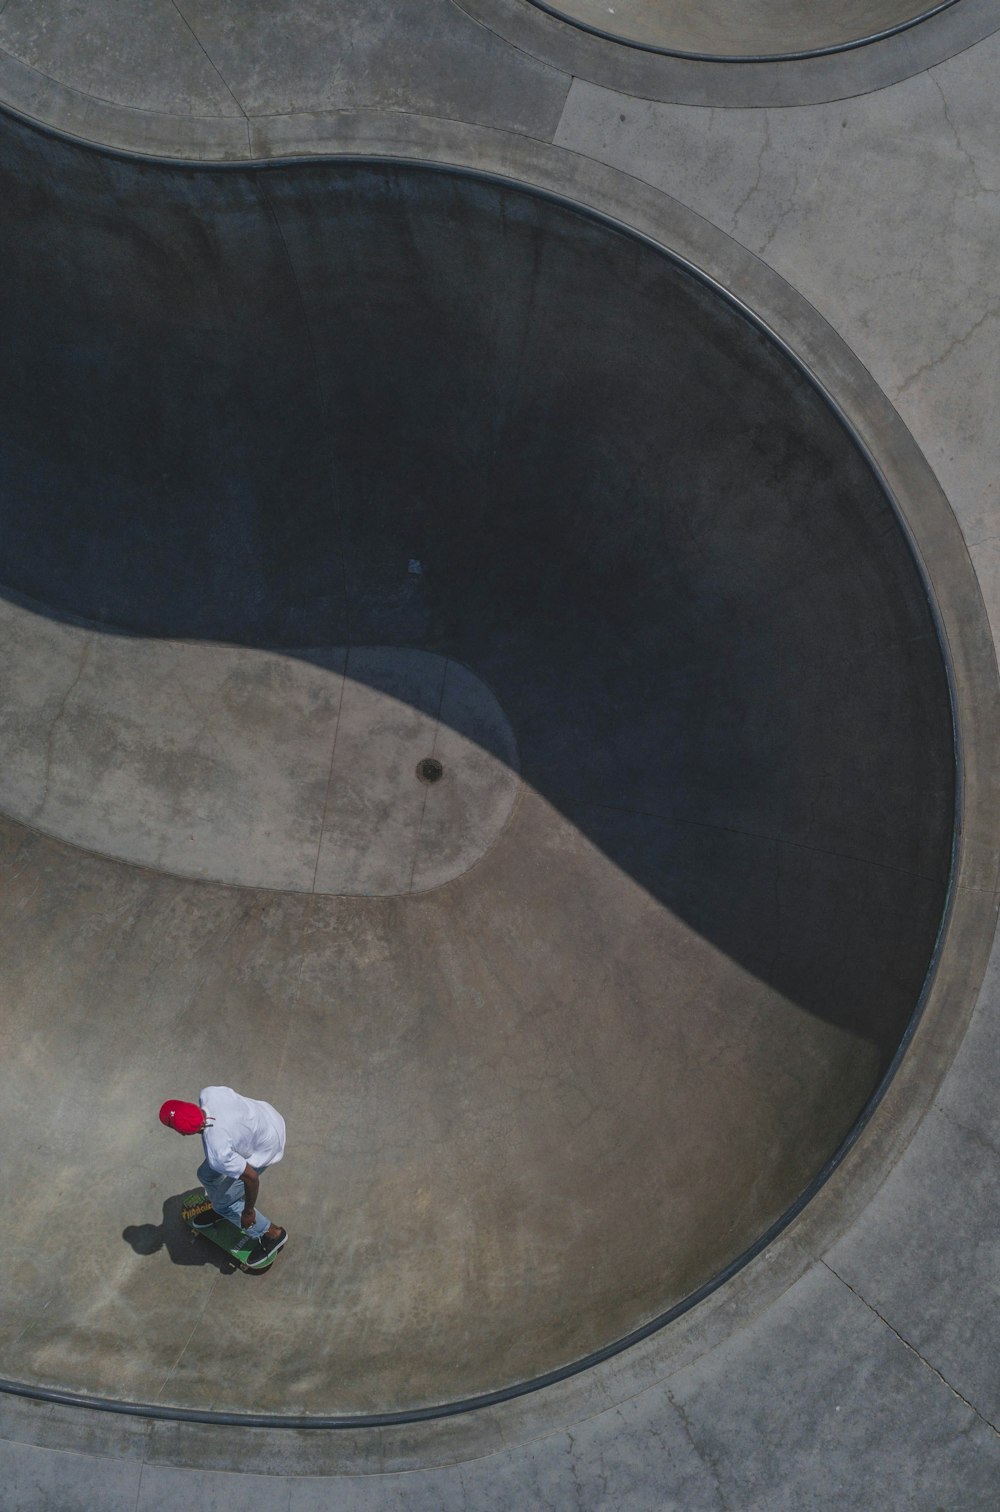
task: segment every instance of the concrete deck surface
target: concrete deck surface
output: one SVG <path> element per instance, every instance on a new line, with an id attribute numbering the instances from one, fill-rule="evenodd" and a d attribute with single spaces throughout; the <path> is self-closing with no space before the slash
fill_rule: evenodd
<path id="1" fill-rule="evenodd" d="M 996 1325 L 981 1301 L 996 1291 L 995 1231 L 998 1191 L 993 1067 L 996 1064 L 996 976 L 987 976 L 966 1043 L 904 1154 L 888 1134 L 891 1174 L 841 1238 L 829 1232 L 814 1254 L 804 1246 L 797 1280 L 794 1264 L 771 1295 L 748 1270 L 691 1316 L 671 1347 L 663 1334 L 566 1387 L 426 1428 L 327 1434 L 174 1425 L 149 1419 L 118 1419 L 8 1396 L 4 1405 L 4 1494 L 12 1507 L 147 1506 L 185 1489 L 216 1505 L 262 1493 L 284 1506 L 992 1506 L 997 1478 L 997 1377 L 988 1341 Z M 936 470 L 970 548 L 989 610 L 996 612 L 993 439 L 998 398 L 993 364 L 998 274 L 994 255 L 996 193 L 1000 190 L 995 149 L 996 106 L 992 86 L 998 44 L 990 41 L 894 88 L 811 109 L 705 112 L 666 104 L 648 104 L 566 78 L 554 82 L 566 105 L 548 131 L 570 164 L 584 157 L 623 168 L 668 192 L 763 258 L 805 295 L 851 345 L 896 406 Z M 311 1089 L 321 1000 L 337 970 L 352 970 L 352 958 L 338 949 L 338 927 L 332 913 L 293 919 L 286 904 L 210 891 L 112 864 L 7 826 L 4 906 L 9 916 L 5 948 L 6 991 L 16 1021 L 6 1030 L 18 1061 L 12 1126 L 21 1156 L 30 1148 L 53 1052 L 62 1060 L 66 1050 L 45 1046 L 55 1027 L 67 1047 L 73 1041 L 77 1069 L 90 1066 L 83 1085 L 105 1078 L 102 1023 L 121 1027 L 127 999 L 143 988 L 141 1029 L 156 1034 L 145 1052 L 122 1054 L 113 1085 L 121 1120 L 107 1165 L 110 1186 L 136 1144 L 138 1129 L 125 1109 L 124 1069 L 145 1060 L 180 1073 L 171 1062 L 182 1021 L 197 1033 L 206 1000 L 220 1005 L 220 1039 L 211 1052 L 224 1058 L 251 1005 L 257 1026 L 273 1021 L 282 1046 L 268 1032 L 252 1047 L 252 1063 L 272 1082 L 283 1056 L 289 1092 L 304 1087 L 301 1109 L 296 1109 L 301 1128 L 315 1118 L 318 1089 Z M 520 738 L 524 729 L 542 739 L 523 771 L 529 785 L 511 829 L 469 876 L 483 879 L 493 867 L 467 932 L 478 940 L 488 928 L 506 929 L 520 948 L 504 960 L 521 958 L 537 972 L 540 962 L 523 958 L 519 943 L 531 934 L 525 918 L 564 917 L 584 938 L 554 961 L 553 989 L 564 979 L 565 963 L 617 958 L 630 929 L 643 932 L 641 957 L 652 976 L 638 1000 L 652 1000 L 654 980 L 675 971 L 682 957 L 682 934 L 670 929 L 651 952 L 648 931 L 679 919 L 690 905 L 693 856 L 682 860 L 680 893 L 651 888 L 648 862 L 642 859 L 651 844 L 648 819 L 640 835 L 599 833 L 578 806 L 590 781 L 600 788 L 605 780 L 598 768 L 583 773 L 576 808 L 566 808 L 561 782 L 570 752 L 551 747 L 546 754 L 545 722 L 554 688 L 544 695 L 532 722 L 522 680 L 505 687 L 493 667 L 486 684 L 497 693 Z M 10 1332 L 35 1350 L 35 1367 L 83 1390 L 95 1361 L 124 1397 L 144 1389 L 140 1384 L 154 1360 L 144 1348 L 128 1359 L 127 1340 L 150 1337 L 146 1330 L 151 1307 L 161 1307 L 168 1323 L 175 1306 L 169 1290 L 184 1282 L 185 1266 L 152 1271 L 156 1253 L 141 1258 L 158 1220 L 144 1217 L 111 1274 L 92 1258 L 98 1243 L 87 1243 L 76 1296 L 89 1294 L 96 1309 L 89 1317 L 59 1317 L 60 1287 L 38 1262 L 41 1251 L 36 1240 L 18 1270 L 16 1294 L 31 1312 Z M 363 1130 L 385 1094 L 363 1080 L 394 1044 L 398 1052 L 397 1071 L 382 1060 L 385 1088 L 398 1088 L 412 1071 L 414 1047 L 425 1041 L 429 1005 L 440 1001 L 441 953 L 432 930 L 419 928 L 406 939 L 406 970 L 399 970 L 400 918 L 368 916 L 379 946 L 360 945 L 354 962 L 378 960 L 385 987 L 375 993 L 387 1010 L 412 998 L 411 1009 L 422 1020 L 420 1038 L 399 1021 L 368 1019 L 352 1051 L 361 1078 L 352 1104 L 350 1085 L 338 1087 L 345 1137 L 358 1130 L 357 1151 L 337 1139 L 329 1176 L 344 1201 L 344 1170 L 351 1166 L 357 1177 L 357 1191 L 346 1198 L 352 1222 L 374 1209 L 370 1140 Z M 98 552 L 85 553 L 88 572 L 74 573 L 72 559 L 44 553 L 27 533 L 17 539 L 22 577 L 9 586 L 38 595 L 40 575 L 48 577 L 41 597 L 53 609 L 94 622 L 123 623 L 137 606 L 155 601 L 147 592 L 156 582 L 155 570 L 133 602 L 113 596 L 130 590 L 112 571 L 105 574 Z M 751 946 L 774 962 L 767 940 L 772 921 L 751 911 L 741 918 L 736 897 L 743 895 L 718 885 L 720 876 L 738 877 L 731 851 L 721 869 L 717 855 L 704 854 L 712 884 L 695 895 L 715 899 L 719 912 L 709 929 L 704 918 L 688 919 L 683 939 L 713 940 L 712 959 L 718 969 L 744 972 L 749 964 L 759 984 L 769 985 Z M 893 736 L 893 704 L 884 689 L 898 686 L 903 664 L 880 663 L 869 655 L 858 657 L 850 678 L 837 684 L 837 699 L 872 699 L 889 716 L 883 734 L 886 772 L 901 754 L 918 748 Z M 678 1046 L 664 1042 L 651 1056 L 648 1036 L 633 1041 L 637 1062 L 624 1058 L 619 1026 L 608 1022 L 616 1043 L 598 1060 L 622 1076 L 622 1086 L 595 1099 L 594 1107 L 617 1107 L 647 1077 L 652 1085 L 664 1065 L 675 1071 Z M 39 1177 L 32 1180 L 37 1190 L 42 1171 L 66 1167 L 66 1153 L 80 1118 L 80 1097 L 68 1082 L 33 1146 Z M 17 477 L 40 477 L 40 462 L 76 484 L 88 478 L 82 463 L 89 437 L 60 434 L 57 445 L 46 447 L 41 426 L 17 461 Z M 873 606 L 883 606 L 885 574 L 861 612 L 848 606 L 867 591 L 857 564 L 871 554 L 848 548 L 831 601 L 843 616 L 843 635 L 869 624 Z M 983 806 L 969 825 L 981 847 L 978 890 L 995 874 L 995 813 L 989 803 L 991 757 L 977 748 L 973 783 Z M 547 1150 L 540 1122 L 536 1141 L 523 1107 L 511 1118 L 501 1105 L 484 1125 L 480 1111 L 506 1084 L 484 1081 L 467 1128 L 508 1137 L 512 1129 L 528 1146 Z M 840 734 L 832 741 L 814 728 L 839 800 L 829 804 L 839 823 L 867 794 L 862 784 L 852 793 L 848 774 L 855 760 Z M 50 336 L 43 320 L 34 319 L 35 348 L 25 339 L 18 350 L 20 376 L 58 372 L 58 329 L 65 329 L 65 310 L 52 305 Z M 930 795 L 942 793 L 941 780 L 920 787 L 910 777 L 897 790 L 910 805 L 918 844 L 940 854 L 943 838 Z M 842 916 L 854 934 L 849 959 L 824 958 L 824 969 L 857 973 L 856 981 L 883 1007 L 889 1002 L 884 984 L 875 984 L 858 947 L 857 884 L 847 884 L 855 905 Z M 72 176 L 52 166 L 68 148 L 48 143 L 43 149 L 49 172 L 33 180 L 42 189 L 31 213 L 58 205 L 71 221 Z M 654 1163 L 675 1158 L 678 1171 L 691 1162 L 679 1138 L 683 1128 L 700 1144 L 704 1131 L 672 1098 L 677 1124 L 656 1127 L 663 1146 L 643 1151 Z M 587 678 L 597 677 L 591 646 L 578 647 L 580 673 L 557 686 L 576 697 L 575 758 L 595 717 L 584 697 Z M 287 1001 L 286 985 L 267 976 L 282 964 L 283 937 L 300 974 L 294 991 L 303 1039 L 289 1038 L 272 1006 Z M 401 1187 L 382 1189 L 388 1233 L 424 1180 L 409 1178 L 398 1152 L 391 1152 L 384 1171 L 395 1171 Z M 259 1400 L 261 1391 L 285 1395 L 295 1371 L 284 1366 L 281 1375 L 263 1381 L 239 1374 L 228 1386 L 234 1404 Z M 785 1044 L 793 1024 L 811 1031 L 823 1022 L 815 1007 L 803 1014 L 802 988 L 789 994 L 787 980 L 771 978 L 779 999 L 795 1003 L 796 1012 L 776 1028 Z M 655 1216 L 656 1187 L 626 1250 L 662 1278 L 662 1265 L 646 1248 Z M 512 668 L 530 666 L 551 602 L 527 598 L 522 605 L 536 612 L 535 633 L 510 649 Z M 379 586 L 366 606 L 378 618 L 391 610 L 400 624 L 390 581 L 379 577 L 377 553 L 358 580 Z M 622 983 L 573 981 L 566 1007 L 579 1009 L 581 994 L 592 990 L 591 1029 L 600 1001 L 612 1001 Z M 139 199 L 120 192 L 113 215 L 100 212 L 100 197 L 92 198 L 93 223 L 120 234 Z M 478 1038 L 503 1004 L 530 998 L 528 979 L 505 982 L 501 998 L 484 998 L 487 1016 L 471 1029 Z M 676 752 L 672 800 L 691 803 L 690 774 L 703 768 L 703 758 Z M 822 575 L 802 585 L 801 625 L 824 625 Z M 438 1128 L 441 1104 L 430 1096 L 421 1102 L 426 1144 L 407 1143 L 408 1159 L 415 1148 L 445 1149 Z M 324 1021 L 321 1033 L 333 1036 L 329 1062 L 343 1064 L 343 1049 L 360 1027 L 347 1017 Z M 759 1090 L 729 1109 L 734 1133 L 722 1140 L 732 1155 L 747 1119 L 760 1116 Z M 200 1362 L 194 1374 L 174 1374 L 172 1390 L 188 1375 L 190 1403 L 197 1400 L 211 1352 L 198 1337 L 186 1360 Z M 578 1153 L 588 1171 L 616 1145 L 615 1135 L 589 1121 L 592 1147 Z M 801 767 L 802 746 L 789 753 L 789 766 L 775 765 L 774 749 L 764 766 L 784 789 L 787 818 L 795 814 L 786 776 Z M 636 391 L 615 396 L 636 435 L 648 437 Z M 299 136 L 312 135 L 319 152 L 325 125 L 305 108 L 289 123 Z M 934 688 L 927 664 L 906 663 L 912 698 Z M 98 286 L 76 282 L 80 337 Z M 388 1396 L 353 1394 L 341 1400 L 354 1407 L 405 1399 L 397 1383 Z M 304 1172 L 281 1190 L 288 1202 L 307 1204 L 309 1180 Z M 451 1187 L 469 1173 L 447 1168 L 425 1171 L 433 1200 L 434 1181 Z M 797 881 L 780 899 L 796 911 L 810 908 L 809 894 Z M 892 591 L 913 615 L 920 601 L 895 571 Z M 454 994 L 456 1035 L 469 1032 L 469 998 Z M 513 927 L 505 926 L 497 911 L 497 898 L 517 899 L 519 916 Z M 614 774 L 642 787 L 642 764 L 616 761 Z M 410 976 L 415 948 L 432 954 L 424 983 Z M 817 713 L 830 695 L 829 669 L 817 666 Z M 37 506 L 59 494 L 49 484 L 34 497 L 37 541 L 45 539 Z M 147 1274 L 153 1293 L 122 1291 L 124 1277 Z M 522 1026 L 506 1043 L 531 1059 L 532 1045 Z M 929 954 L 926 932 L 915 956 L 912 946 L 899 946 L 912 968 Z M 482 163 L 492 167 L 485 139 L 469 133 L 466 161 L 481 145 Z M 813 498 L 819 476 L 844 475 L 825 460 L 803 491 Z M 786 526 L 775 532 L 774 549 L 792 551 L 795 530 Z M 571 880 L 571 898 L 553 912 L 553 885 Z M 916 648 L 933 645 L 926 635 L 898 635 L 891 644 Z M 368 1318 L 392 1324 L 382 1309 L 389 1290 L 384 1283 Z M 456 1098 L 468 1092 L 468 1064 L 454 1066 Z M 146 187 L 167 172 L 122 166 L 119 175 L 142 174 Z M 303 1139 L 318 1168 L 326 1132 Z M 276 187 L 287 233 L 295 199 Z M 523 858 L 541 851 L 558 859 L 547 872 Z M 537 1236 L 527 1244 L 528 1273 L 537 1282 Z M 135 560 L 134 548 L 113 545 L 106 561 Z M 795 584 L 800 573 L 775 559 L 776 578 Z M 361 1236 L 356 1276 L 373 1275 Z M 872 529 L 891 561 L 893 529 Z M 814 539 L 815 560 L 832 564 L 838 555 Z M 731 706 L 730 680 L 719 683 L 716 707 Z M 919 921 L 910 898 L 900 921 L 911 932 Z M 698 306 L 698 325 L 715 320 L 712 299 Z M 775 1102 L 783 1140 L 787 1135 L 787 1101 Z M 703 980 L 707 958 L 687 957 L 688 968 Z M 421 1126 L 410 1109 L 392 1110 L 410 1129 Z M 873 934 L 873 952 L 885 952 L 885 922 Z M 470 634 L 483 605 L 471 603 L 464 623 Z M 773 590 L 760 595 L 779 616 L 794 598 L 775 605 Z M 449 934 L 449 910 L 426 900 Z M 416 244 L 427 250 L 445 245 L 441 232 Z M 659 663 L 665 643 L 649 636 L 649 653 Z M 508 1169 L 536 1169 L 514 1150 Z M 224 593 L 217 602 L 238 618 L 240 606 Z M 701 700 L 682 701 L 687 728 Z M 368 75 L 361 85 L 364 104 L 378 91 Z M 913 991 L 895 966 L 890 970 L 905 997 Z M 571 1049 L 563 1026 L 555 1042 L 562 1057 Z M 594 1076 L 593 1043 L 578 1047 Z M 296 254 L 301 272 L 312 254 L 303 241 Z M 398 1342 L 398 1331 L 387 1329 L 384 1359 Z M 634 288 L 641 271 L 633 261 L 624 285 Z M 446 1256 L 462 1252 L 460 1236 L 442 1247 Z M 454 1350 L 441 1361 L 445 1376 L 453 1378 Z M 935 874 L 923 861 L 911 869 L 912 878 Z M 829 1071 L 817 1066 L 817 1087 L 829 1088 Z M 609 1273 L 621 1277 L 621 1255 L 611 1255 Z M 695 1040 L 687 1052 L 703 1067 L 704 1054 Z M 164 594 L 161 603 L 172 610 L 180 603 L 177 593 Z M 40 1199 L 59 1215 L 59 1192 Z M 339 1003 L 353 1001 L 350 984 L 335 993 Z M 854 1106 L 864 1099 L 864 1056 Z M 494 585 L 506 589 L 502 552 Z M 720 977 L 718 1004 L 734 1001 Z M 73 1013 L 66 1017 L 51 1006 L 73 1000 Z M 663 902 L 681 900 L 681 915 L 664 911 Z M 852 473 L 851 497 L 863 491 L 860 474 Z M 189 603 L 195 608 L 206 600 L 193 584 Z M 150 191 L 146 204 L 163 206 L 160 190 Z M 274 606 L 264 640 L 273 647 Z M 829 507 L 816 516 L 825 529 L 833 516 Z M 800 1150 L 810 1169 L 821 1153 Z M 116 77 L 115 59 L 103 54 L 103 66 Z M 543 891 L 541 903 L 524 886 L 534 882 Z M 754 1164 L 761 1145 L 740 1150 Z M 224 943 L 225 955 L 213 943 L 207 952 L 197 938 Z M 729 353 L 732 339 L 717 341 L 714 351 Z M 523 1084 L 523 1073 L 513 1070 L 506 1085 Z M 981 922 L 969 955 L 982 949 Z M 800 1097 L 802 1064 L 791 1070 Z M 995 915 L 988 895 L 979 919 Z M 140 95 L 124 106 L 142 115 Z M 844 1199 L 845 1222 L 853 1214 L 848 1189 Z M 822 813 L 811 812 L 805 823 L 823 825 Z M 144 627 L 153 634 L 164 634 L 163 621 Z M 512 1367 L 516 1376 L 526 1373 L 522 1355 Z M 11 182 L 32 183 L 21 167 Z M 940 695 L 931 691 L 928 707 L 940 709 Z M 725 784 L 704 795 L 716 804 Z M 445 1198 L 429 1201 L 429 1210 L 441 1212 Z M 572 1246 L 556 1243 L 562 1264 Z M 511 78 L 526 61 L 511 57 Z M 303 1323 L 315 1307 L 306 1293 Z M 815 1063 L 816 1041 L 810 1043 L 805 1059 Z M 317 186 L 327 170 L 309 168 Z M 454 264 L 466 270 L 476 259 L 466 256 Z M 436 1051 L 425 1060 L 429 1067 L 442 1065 Z M 653 901 L 639 901 L 637 880 Z M 202 1079 L 216 1080 L 215 1059 Z M 903 834 L 897 821 L 885 824 L 893 835 Z M 504 867 L 510 868 L 510 883 L 497 882 Z M 90 599 L 72 599 L 82 583 Z M 203 1402 L 220 1403 L 214 1386 Z M 637 560 L 655 559 L 644 544 Z M 490 1374 L 487 1384 L 497 1383 L 504 1366 Z M 220 1288 L 214 1287 L 209 1310 L 218 1304 Z M 746 627 L 754 618 L 736 614 L 736 622 Z M 605 435 L 595 419 L 589 427 L 595 436 Z M 13 125 L 10 140 L 28 140 Z M 614 395 L 614 384 L 600 391 L 601 399 Z M 893 791 L 877 780 L 870 791 Z M 610 425 L 610 435 L 624 432 L 622 423 Z M 748 876 L 758 875 L 760 862 L 752 861 Z M 955 1007 L 959 1020 L 972 1000 Z M 191 633 L 192 620 L 172 632 Z M 725 616 L 720 613 L 718 637 L 724 636 Z M 71 269 L 72 253 L 56 265 Z M 637 711 L 645 683 L 637 681 Z M 144 894 L 136 916 L 136 887 Z M 168 1277 L 168 1294 L 160 1291 L 160 1279 Z M 744 1038 L 744 1057 L 756 1042 Z M 547 626 L 557 647 L 558 627 Z M 539 1339 L 537 1326 L 530 1333 L 529 1344 Z"/>

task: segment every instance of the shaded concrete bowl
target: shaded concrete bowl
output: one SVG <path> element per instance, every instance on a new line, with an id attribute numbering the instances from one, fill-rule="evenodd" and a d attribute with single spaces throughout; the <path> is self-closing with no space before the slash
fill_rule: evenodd
<path id="1" fill-rule="evenodd" d="M 780 1236 L 854 1146 L 881 1101 L 882 1137 L 859 1192 L 905 1139 L 960 1033 L 982 963 L 997 864 L 987 751 L 996 725 L 995 671 L 972 573 L 946 503 L 889 406 L 835 337 L 779 280 L 660 195 L 554 150 L 476 132 L 477 173 L 460 129 L 352 121 L 339 157 L 217 170 L 116 158 L 3 122 L 2 452 L 0 577 L 11 600 L 102 636 L 229 644 L 318 666 L 330 646 L 378 645 L 454 659 L 489 687 L 517 739 L 523 793 L 489 854 L 448 885 L 410 897 L 307 896 L 194 882 L 153 866 L 131 867 L 8 820 L 0 908 L 11 1068 L 3 1089 L 5 1123 L 27 1131 L 38 1103 L 57 1109 L 41 1141 L 19 1136 L 8 1157 L 23 1203 L 18 1294 L 6 1308 L 7 1375 L 31 1389 L 252 1421 L 380 1420 L 499 1399 L 650 1337 Z M 159 1145 L 154 1111 L 162 1097 L 219 1080 L 275 1103 L 288 1120 L 289 1154 L 267 1181 L 292 1238 L 257 1309 L 268 1336 L 267 1377 L 237 1368 L 242 1293 L 148 1243 L 106 1274 L 90 1262 L 111 1232 L 138 1233 L 168 1207 L 181 1147 Z M 54 1302 L 39 1264 L 62 1197 L 82 1149 L 99 1151 L 100 1182 Z M 211 1328 L 190 1329 L 211 1284 Z"/>

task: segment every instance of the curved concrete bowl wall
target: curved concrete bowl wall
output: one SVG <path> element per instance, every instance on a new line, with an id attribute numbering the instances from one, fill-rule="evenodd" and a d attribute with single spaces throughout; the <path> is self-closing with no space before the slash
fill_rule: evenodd
<path id="1" fill-rule="evenodd" d="M 946 900 L 955 802 L 950 696 L 925 588 L 891 506 L 850 434 L 792 361 L 717 292 L 640 239 L 517 185 L 386 162 L 211 170 L 143 165 L 3 125 L 0 318 L 9 354 L 0 373 L 0 577 L 10 604 L 96 635 L 234 644 L 316 672 L 328 647 L 375 646 L 454 659 L 488 687 L 516 736 L 523 789 L 501 836 L 464 876 L 417 896 L 324 896 L 234 888 L 122 864 L 6 820 L 0 910 L 6 1027 L 5 1126 L 30 1130 L 33 1107 L 53 1108 L 41 1144 L 25 1133 L 8 1152 L 8 1181 L 24 1193 L 3 1328 L 8 1375 L 105 1397 L 237 1410 L 390 1413 L 499 1390 L 582 1359 L 677 1305 L 737 1261 L 806 1191 L 864 1112 L 918 1005 Z M 266 1285 L 267 1379 L 242 1369 L 243 1278 L 214 1287 L 210 1331 L 191 1333 L 202 1270 L 176 1221 L 176 1195 L 190 1184 L 190 1146 L 159 1144 L 158 1101 L 220 1080 L 275 1102 L 289 1121 L 289 1152 L 268 1190 L 294 1238 Z M 42 1260 L 70 1182 L 98 1176 L 55 1298 Z M 117 1229 L 125 1259 L 96 1264 Z"/>
<path id="2" fill-rule="evenodd" d="M 956 0 L 921 5 L 918 0 L 833 0 L 819 5 L 810 0 L 659 0 L 583 0 L 531 0 L 535 4 L 573 24 L 627 44 L 681 56 L 737 60 L 790 59 L 850 49 L 906 29 L 949 8 Z"/>

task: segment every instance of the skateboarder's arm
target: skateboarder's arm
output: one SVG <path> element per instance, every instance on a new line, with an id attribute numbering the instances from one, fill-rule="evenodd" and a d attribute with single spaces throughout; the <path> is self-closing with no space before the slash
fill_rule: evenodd
<path id="1" fill-rule="evenodd" d="M 252 1222 L 259 1190 L 259 1173 L 247 1163 L 241 1177 L 244 1187 L 244 1205 L 243 1223 L 246 1228 Z"/>

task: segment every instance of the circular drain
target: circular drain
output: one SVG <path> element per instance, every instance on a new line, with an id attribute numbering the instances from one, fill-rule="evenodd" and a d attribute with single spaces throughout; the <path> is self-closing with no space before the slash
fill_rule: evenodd
<path id="1" fill-rule="evenodd" d="M 432 757 L 422 759 L 416 766 L 416 773 L 419 780 L 427 784 L 433 784 L 439 781 L 443 776 L 443 767 L 440 761 Z"/>

